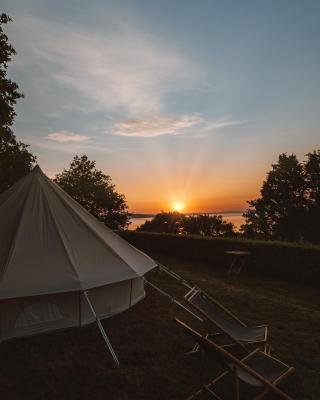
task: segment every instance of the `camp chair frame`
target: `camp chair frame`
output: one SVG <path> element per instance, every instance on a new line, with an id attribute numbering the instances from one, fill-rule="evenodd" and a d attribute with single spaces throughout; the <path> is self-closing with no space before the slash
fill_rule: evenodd
<path id="1" fill-rule="evenodd" d="M 261 352 L 261 350 L 257 349 L 252 352 L 247 354 L 244 358 L 239 359 L 222 347 L 199 333 L 182 321 L 176 318 L 176 321 L 203 346 L 217 353 L 230 362 L 232 366 L 228 365 L 228 370 L 222 373 L 195 393 L 187 398 L 187 400 L 195 399 L 204 391 L 206 391 L 218 400 L 223 400 L 218 394 L 214 392 L 214 386 L 223 378 L 232 371 L 234 386 L 233 388 L 234 392 L 233 400 L 240 400 L 240 395 L 239 380 L 241 379 L 238 375 L 237 370 L 243 370 L 253 378 L 261 383 L 263 390 L 253 400 L 261 400 L 268 392 L 272 392 L 281 399 L 288 400 L 293 400 L 290 396 L 277 387 L 277 385 L 294 372 L 294 368 L 289 366 L 281 361 L 267 354 L 263 353 L 265 357 L 275 360 L 278 364 L 282 364 L 287 370 L 280 374 L 275 380 L 271 382 L 244 363 L 244 361 L 253 355 L 257 352 Z"/>
<path id="2" fill-rule="evenodd" d="M 246 350 L 249 350 L 245 345 L 259 344 L 264 345 L 264 352 L 270 353 L 270 347 L 267 342 L 268 332 L 268 325 L 260 325 L 252 326 L 252 328 L 259 328 L 264 327 L 265 331 L 263 339 L 259 340 L 251 341 L 245 341 L 239 340 L 236 336 L 226 332 L 225 328 L 210 315 L 206 312 L 200 307 L 191 301 L 196 295 L 203 294 L 211 302 L 232 319 L 243 327 L 248 329 L 251 328 L 242 321 L 234 314 L 220 303 L 197 286 L 192 287 L 184 297 L 184 300 L 189 304 L 207 320 L 211 324 L 215 326 L 225 335 L 233 342 L 241 347 Z M 209 338 L 210 334 L 208 331 L 206 338 Z"/>

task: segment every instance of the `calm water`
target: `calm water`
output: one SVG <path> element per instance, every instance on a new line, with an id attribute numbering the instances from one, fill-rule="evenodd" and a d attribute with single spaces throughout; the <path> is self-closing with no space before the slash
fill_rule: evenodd
<path id="1" fill-rule="evenodd" d="M 236 213 L 219 213 L 219 215 L 222 215 L 225 220 L 234 224 L 236 230 L 240 228 L 240 225 L 244 223 L 244 218 L 242 217 L 242 213 L 238 213 L 234 212 Z M 131 223 L 129 227 L 129 230 L 134 230 L 141 225 L 146 221 L 152 219 L 152 217 L 147 217 L 149 218 L 131 218 L 130 221 Z M 212 215 L 216 215 L 214 214 L 209 214 Z"/>

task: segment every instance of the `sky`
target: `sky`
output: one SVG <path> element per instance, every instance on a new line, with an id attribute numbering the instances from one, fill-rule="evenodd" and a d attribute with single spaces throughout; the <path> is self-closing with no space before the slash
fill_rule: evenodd
<path id="1" fill-rule="evenodd" d="M 308 0 L 245 1 L 131 0 L 52 1 L 48 0 L 2 0 L 2 10 L 14 19 L 5 29 L 17 53 L 9 68 L 9 76 L 17 82 L 25 97 L 17 103 L 14 130 L 18 138 L 29 144 L 44 172 L 51 177 L 68 167 L 74 155 L 87 154 L 89 158 L 96 161 L 97 168 L 110 175 L 119 192 L 125 194 L 130 212 L 147 213 L 171 210 L 175 203 L 180 203 L 187 213 L 246 209 L 246 201 L 257 197 L 263 180 L 280 153 L 296 153 L 302 160 L 306 153 L 320 147 L 320 23 L 320 2 Z"/>

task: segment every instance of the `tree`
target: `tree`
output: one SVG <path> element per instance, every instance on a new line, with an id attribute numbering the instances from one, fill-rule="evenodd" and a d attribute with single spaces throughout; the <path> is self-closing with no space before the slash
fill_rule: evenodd
<path id="1" fill-rule="evenodd" d="M 182 233 L 182 225 L 183 215 L 176 211 L 174 212 L 163 212 L 159 213 L 150 221 L 146 221 L 144 224 L 137 228 L 137 231 L 143 231 L 167 233 Z"/>
<path id="2" fill-rule="evenodd" d="M 77 154 L 73 159 L 68 170 L 64 169 L 61 174 L 56 175 L 55 182 L 64 190 L 92 214 L 100 220 L 106 225 L 112 229 L 121 229 L 126 228 L 129 224 L 129 216 L 125 196 L 118 193 L 115 189 L 115 185 L 112 184 L 110 176 L 103 174 L 103 172 L 95 168 L 96 162 L 90 161 L 86 155 L 79 156 Z"/>
<path id="3" fill-rule="evenodd" d="M 306 239 L 312 242 L 320 242 L 320 150 L 311 152 L 306 155 L 307 159 L 304 163 L 304 172 L 306 184 L 306 197 L 307 201 L 308 211 L 305 223 L 305 235 Z"/>
<path id="4" fill-rule="evenodd" d="M 143 231 L 180 234 L 194 234 L 206 236 L 235 236 L 234 225 L 223 220 L 222 216 L 199 215 L 195 216 L 187 216 L 178 212 L 161 212 L 154 217 L 151 221 L 146 221 L 144 224 L 137 228 L 138 231 Z"/>
<path id="5" fill-rule="evenodd" d="M 1 14 L 0 19 L 0 193 L 7 189 L 18 180 L 30 172 L 37 158 L 28 151 L 28 145 L 21 142 L 16 139 L 11 128 L 16 114 L 14 110 L 14 106 L 19 98 L 24 97 L 19 91 L 18 85 L 14 82 L 7 78 L 7 70 L 8 64 L 11 60 L 15 52 L 14 48 L 8 43 L 8 37 L 4 34 L 2 26 L 11 21 L 10 17 L 5 14 Z"/>
<path id="6" fill-rule="evenodd" d="M 244 214 L 246 222 L 241 228 L 245 236 L 252 237 L 259 237 L 295 241 L 306 240 L 310 241 L 319 240 L 319 233 L 320 191 L 320 151 L 307 154 L 307 161 L 300 163 L 295 155 L 280 154 L 277 164 L 272 165 L 272 170 L 267 174 L 267 178 L 263 183 L 260 197 L 254 200 L 248 201 L 249 207 Z"/>
<path id="7" fill-rule="evenodd" d="M 188 216 L 184 218 L 183 223 L 184 231 L 190 234 L 200 234 L 198 235 L 217 237 L 221 236 L 226 237 L 230 237 L 235 235 L 234 229 L 234 225 L 225 221 L 221 215 L 210 215 L 205 214 L 201 215 L 193 216 Z"/>

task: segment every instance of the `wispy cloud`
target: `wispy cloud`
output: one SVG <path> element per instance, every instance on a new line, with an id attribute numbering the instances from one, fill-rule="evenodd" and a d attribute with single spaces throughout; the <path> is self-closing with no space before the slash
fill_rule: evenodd
<path id="1" fill-rule="evenodd" d="M 47 94 L 41 102 L 42 106 L 47 108 L 47 116 L 54 116 L 63 119 L 73 109 L 84 114 L 94 113 L 95 117 L 87 128 L 89 133 L 94 131 L 95 136 L 103 132 L 126 137 L 154 137 L 162 135 L 175 135 L 192 132 L 194 138 L 209 136 L 212 131 L 243 123 L 229 118 L 208 120 L 198 113 L 186 113 L 168 110 L 167 106 L 169 97 L 190 89 L 194 90 L 205 85 L 205 73 L 200 66 L 172 45 L 138 29 L 129 23 L 124 23 L 116 19 L 109 20 L 105 30 L 93 33 L 82 26 L 71 24 L 67 26 L 60 23 L 30 16 L 16 17 L 15 36 L 24 42 L 18 52 L 18 66 L 22 70 L 36 71 L 32 87 Z M 90 136 L 62 130 L 50 133 L 47 137 L 51 142 L 87 145 Z M 99 129 L 92 129 L 93 121 L 98 121 Z"/>
<path id="2" fill-rule="evenodd" d="M 20 67 L 30 66 L 34 65 L 37 70 L 38 76 L 41 69 L 47 78 L 47 85 L 59 85 L 68 89 L 67 97 L 59 106 L 64 109 L 77 108 L 83 111 L 95 111 L 114 112 L 134 118 L 141 118 L 145 115 L 160 115 L 165 112 L 166 96 L 171 93 L 191 87 L 202 79 L 203 71 L 198 65 L 183 55 L 178 49 L 167 43 L 160 42 L 158 38 L 138 30 L 134 27 L 111 19 L 107 21 L 105 31 L 93 34 L 82 26 L 74 25 L 63 25 L 59 23 L 28 16 L 16 18 L 16 36 L 23 39 L 23 45 L 18 53 L 23 56 L 20 60 Z M 74 96 L 70 96 L 70 89 L 74 92 Z"/>
<path id="3" fill-rule="evenodd" d="M 53 141 L 58 142 L 74 142 L 81 143 L 86 142 L 90 140 L 90 137 L 85 135 L 81 135 L 73 132 L 65 131 L 67 130 L 61 130 L 63 131 L 49 133 L 46 138 Z"/>
<path id="4" fill-rule="evenodd" d="M 206 130 L 210 131 L 231 126 L 242 124 L 248 121 L 233 120 L 229 119 L 220 119 L 216 121 L 210 121 L 207 123 Z"/>
<path id="5" fill-rule="evenodd" d="M 163 135 L 174 135 L 181 134 L 186 129 L 204 122 L 200 115 L 196 114 L 194 115 L 184 115 L 180 117 L 155 116 L 142 119 L 134 119 L 116 123 L 114 126 L 113 134 L 123 136 L 146 137 L 153 137 Z"/>
<path id="6" fill-rule="evenodd" d="M 203 138 L 210 137 L 214 131 L 229 127 L 240 125 L 245 123 L 249 121 L 233 120 L 229 118 L 223 118 L 225 119 L 220 119 L 213 121 L 214 120 L 205 121 L 200 130 L 196 133 L 191 136 L 195 139 L 199 139 Z"/>

